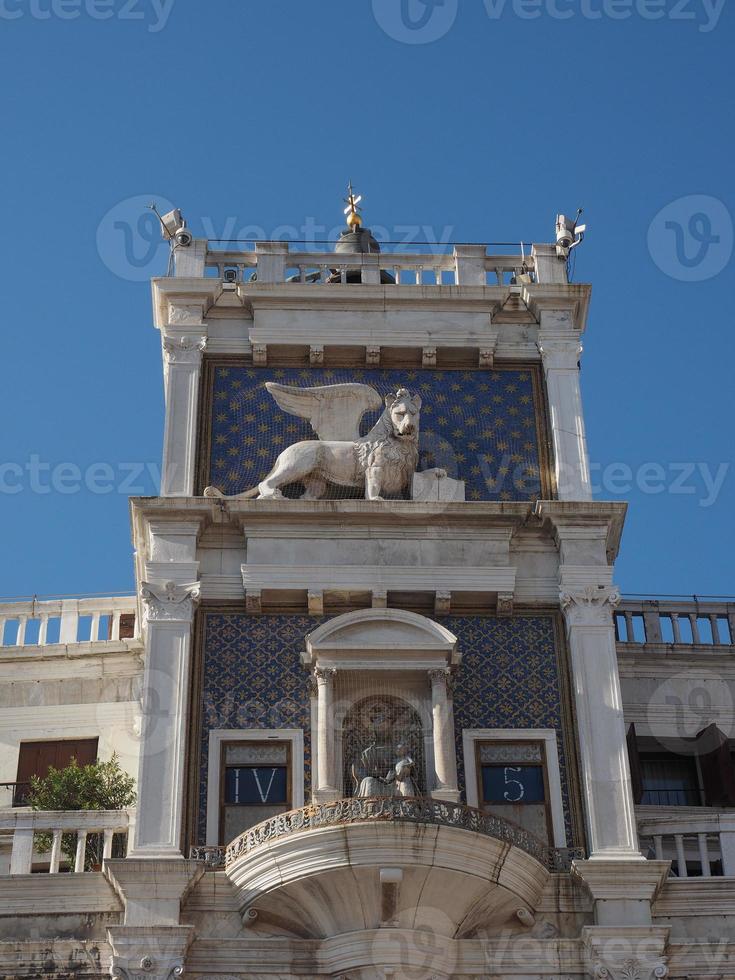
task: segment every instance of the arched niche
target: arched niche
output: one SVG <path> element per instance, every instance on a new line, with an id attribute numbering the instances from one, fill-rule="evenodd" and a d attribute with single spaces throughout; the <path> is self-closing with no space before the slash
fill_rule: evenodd
<path id="1" fill-rule="evenodd" d="M 367 698 L 392 694 L 404 700 L 422 720 L 424 757 L 426 762 L 426 792 L 433 797 L 457 802 L 459 798 L 453 715 L 449 681 L 461 660 L 457 637 L 442 625 L 426 617 L 400 609 L 370 609 L 344 614 L 323 624 L 306 637 L 305 666 L 311 669 L 314 678 L 312 711 L 314 770 L 315 775 L 313 796 L 316 802 L 328 802 L 351 794 L 344 777 L 346 761 L 343 749 L 343 721 L 356 703 Z"/>

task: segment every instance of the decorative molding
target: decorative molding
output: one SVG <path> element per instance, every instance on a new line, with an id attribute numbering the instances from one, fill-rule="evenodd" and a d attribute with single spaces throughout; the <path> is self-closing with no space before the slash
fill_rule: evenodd
<path id="1" fill-rule="evenodd" d="M 207 337 L 177 336 L 164 336 L 163 341 L 164 356 L 168 365 L 182 364 L 198 366 L 201 362 L 202 355 L 207 345 Z"/>
<path id="2" fill-rule="evenodd" d="M 200 597 L 200 582 L 182 585 L 169 581 L 161 584 L 141 583 L 140 594 L 146 608 L 146 622 L 191 622 Z"/>
<path id="3" fill-rule="evenodd" d="M 514 608 L 514 594 L 511 592 L 499 592 L 497 598 L 497 606 L 496 611 L 498 616 L 504 618 L 512 617 Z"/>
<path id="4" fill-rule="evenodd" d="M 446 616 L 450 614 L 451 608 L 451 599 L 452 595 L 451 591 L 443 590 L 437 590 L 435 594 L 434 611 L 435 616 Z"/>
<path id="5" fill-rule="evenodd" d="M 320 590 L 309 591 L 307 592 L 308 604 L 308 611 L 310 616 L 320 617 L 324 615 L 324 592 Z"/>
<path id="6" fill-rule="evenodd" d="M 262 594 L 261 590 L 247 589 L 245 595 L 246 612 L 250 615 L 260 615 L 262 612 Z"/>
<path id="7" fill-rule="evenodd" d="M 374 368 L 380 366 L 381 358 L 381 346 L 366 346 L 366 357 L 365 362 L 367 368 Z"/>

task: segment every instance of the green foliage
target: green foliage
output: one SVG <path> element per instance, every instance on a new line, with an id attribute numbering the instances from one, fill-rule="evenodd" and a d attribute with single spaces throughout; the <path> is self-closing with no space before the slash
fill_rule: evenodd
<path id="1" fill-rule="evenodd" d="M 73 758 L 68 766 L 60 770 L 51 767 L 44 778 L 32 777 L 28 803 L 34 810 L 122 810 L 134 804 L 136 797 L 133 778 L 121 770 L 117 756 L 113 756 L 108 762 L 100 762 L 80 767 Z M 86 869 L 102 862 L 102 839 L 100 834 L 90 834 L 87 841 Z M 72 865 L 75 859 L 77 834 L 69 833 L 62 836 L 62 853 Z M 50 850 L 52 843 L 52 834 L 44 833 L 36 835 L 34 843 L 37 850 L 44 852 Z"/>

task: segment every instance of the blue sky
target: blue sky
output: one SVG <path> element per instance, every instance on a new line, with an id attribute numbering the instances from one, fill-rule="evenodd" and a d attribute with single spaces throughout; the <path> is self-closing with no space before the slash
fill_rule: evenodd
<path id="1" fill-rule="evenodd" d="M 4 150 L 0 160 L 3 300 L 2 562 L 0 595 L 107 593 L 133 587 L 127 492 L 155 493 L 162 432 L 160 341 L 152 326 L 147 276 L 165 271 L 165 250 L 124 252 L 120 224 L 133 228 L 141 200 L 171 201 L 183 209 L 196 234 L 231 235 L 253 225 L 272 237 L 280 227 L 338 226 L 348 176 L 364 194 L 367 221 L 401 237 L 409 225 L 458 241 L 551 240 L 556 212 L 584 206 L 589 235 L 577 254 L 576 280 L 593 282 L 593 301 L 582 373 L 591 458 L 607 479 L 599 497 L 631 501 L 617 578 L 625 592 L 732 594 L 733 498 L 732 445 L 732 216 L 735 212 L 732 178 L 731 65 L 735 11 L 714 0 L 449 0 L 433 8 L 417 0 L 0 0 L 0 73 Z"/>

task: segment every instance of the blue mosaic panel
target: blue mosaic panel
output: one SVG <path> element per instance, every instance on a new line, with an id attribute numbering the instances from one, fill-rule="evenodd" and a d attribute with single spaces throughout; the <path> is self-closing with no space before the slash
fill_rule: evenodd
<path id="1" fill-rule="evenodd" d="M 465 616 L 448 616 L 440 622 L 458 637 L 462 660 L 454 685 L 454 713 L 460 790 L 465 793 L 465 780 L 462 738 L 462 729 L 543 728 L 556 729 L 567 835 L 571 839 L 566 755 L 562 736 L 563 726 L 561 687 L 553 616 L 504 618 Z"/>
<path id="2" fill-rule="evenodd" d="M 531 368 L 481 371 L 277 369 L 229 366 L 216 368 L 211 401 L 212 424 L 208 482 L 232 496 L 253 488 L 268 474 L 281 450 L 298 441 L 317 437 L 307 421 L 280 411 L 264 386 L 268 380 L 301 388 L 359 381 L 370 385 L 383 395 L 405 386 L 422 397 L 419 469 L 445 467 L 450 476 L 467 482 L 467 500 L 531 500 L 541 496 L 539 413 L 536 409 L 535 374 Z M 366 434 L 380 415 L 368 413 L 363 420 L 362 433 Z"/>
<path id="3" fill-rule="evenodd" d="M 199 837 L 203 843 L 205 836 L 209 730 L 218 729 L 303 728 L 305 735 L 305 792 L 309 798 L 311 769 L 310 709 L 307 672 L 299 661 L 305 638 L 323 620 L 297 615 L 250 617 L 241 613 L 225 614 L 206 614 L 202 700 L 202 726 L 199 813 Z M 553 616 L 527 616 L 504 619 L 470 616 L 449 616 L 441 622 L 457 636 L 463 657 L 455 682 L 454 706 L 460 787 L 464 793 L 465 781 L 462 748 L 462 730 L 468 728 L 550 728 L 563 731 L 561 691 Z M 567 830 L 570 839 L 569 796 L 564 742 L 560 734 L 558 743 Z"/>
<path id="4" fill-rule="evenodd" d="M 287 616 L 251 617 L 240 614 L 210 614 L 206 616 L 202 697 L 203 722 L 202 726 L 199 812 L 199 839 L 203 843 L 206 837 L 206 810 L 209 731 L 215 729 L 303 729 L 305 736 L 305 794 L 309 796 L 311 751 L 310 732 L 310 703 L 308 689 L 308 674 L 300 661 L 300 654 L 305 648 L 304 637 L 320 623 L 316 618 L 296 615 Z"/>

